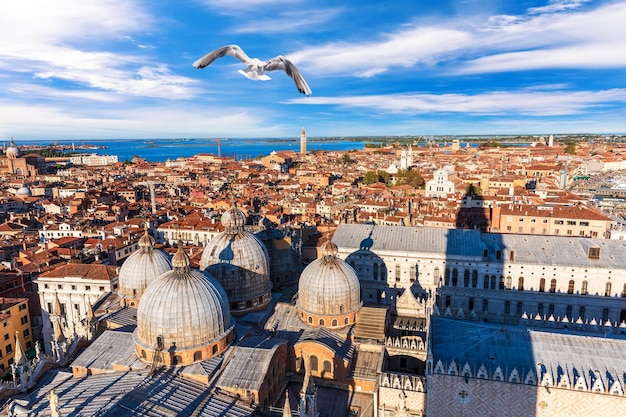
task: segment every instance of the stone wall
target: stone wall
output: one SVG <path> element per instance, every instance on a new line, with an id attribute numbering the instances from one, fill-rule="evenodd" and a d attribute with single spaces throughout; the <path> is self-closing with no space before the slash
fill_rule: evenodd
<path id="1" fill-rule="evenodd" d="M 436 416 L 446 416 L 483 417 L 487 416 L 502 417 L 568 416 L 573 417 L 606 416 L 616 416 L 623 415 L 626 408 L 626 396 L 559 388 L 494 381 L 484 379 L 466 378 L 458 376 L 435 374 L 430 377 L 431 381 L 429 389 L 428 407 L 429 415 Z"/>

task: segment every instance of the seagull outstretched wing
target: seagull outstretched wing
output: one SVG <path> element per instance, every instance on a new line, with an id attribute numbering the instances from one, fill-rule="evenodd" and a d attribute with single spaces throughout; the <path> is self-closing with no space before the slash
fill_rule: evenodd
<path id="1" fill-rule="evenodd" d="M 197 60 L 193 63 L 193 67 L 200 69 L 205 67 L 209 65 L 214 61 L 219 58 L 223 57 L 227 55 L 231 56 L 248 65 L 251 63 L 251 60 L 241 48 L 237 45 L 229 45 L 214 50 L 205 55 Z"/>
<path id="2" fill-rule="evenodd" d="M 300 93 L 307 95 L 307 96 L 313 93 L 304 78 L 294 64 L 282 56 L 278 56 L 267 61 L 264 66 L 264 70 L 266 71 L 283 70 L 289 77 L 293 79 Z"/>
<path id="3" fill-rule="evenodd" d="M 256 58 L 249 58 L 246 54 L 238 45 L 229 45 L 213 50 L 193 63 L 193 67 L 200 69 L 206 67 L 217 59 L 227 55 L 235 58 L 247 65 L 247 68 L 238 71 L 243 75 L 252 80 L 269 80 L 270 78 L 264 73 L 271 71 L 282 70 L 294 81 L 299 92 L 308 96 L 312 91 L 302 75 L 293 63 L 282 56 L 278 56 L 267 61 L 262 61 Z"/>

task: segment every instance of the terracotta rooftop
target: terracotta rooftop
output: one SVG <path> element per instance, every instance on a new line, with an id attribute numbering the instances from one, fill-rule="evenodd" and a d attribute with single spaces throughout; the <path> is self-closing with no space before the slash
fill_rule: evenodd
<path id="1" fill-rule="evenodd" d="M 117 268 L 112 266 L 97 264 L 81 264 L 69 263 L 50 271 L 42 273 L 39 277 L 44 278 L 53 278 L 76 277 L 84 279 L 89 279 L 110 281 L 118 277 Z"/>

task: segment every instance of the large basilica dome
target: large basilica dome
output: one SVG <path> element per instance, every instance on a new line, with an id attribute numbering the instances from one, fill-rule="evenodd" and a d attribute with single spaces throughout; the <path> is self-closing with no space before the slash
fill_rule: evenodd
<path id="1" fill-rule="evenodd" d="M 321 246 L 322 256 L 311 263 L 303 270 L 299 282 L 298 296 L 296 305 L 301 319 L 307 324 L 315 326 L 322 326 L 330 328 L 338 328 L 354 323 L 356 319 L 356 314 L 362 305 L 360 294 L 360 285 L 355 270 L 348 264 L 337 257 L 337 247 L 329 240 Z"/>
<path id="2" fill-rule="evenodd" d="M 157 359 L 167 365 L 186 365 L 212 357 L 223 352 L 234 337 L 234 321 L 230 314 L 227 297 L 220 284 L 212 277 L 198 270 L 190 269 L 189 258 L 180 245 L 178 251 L 172 260 L 173 270 L 162 275 L 149 285 L 143 295 L 137 313 L 137 327 L 134 334 L 135 348 L 140 358 L 148 362 L 152 362 L 156 353 Z"/>
<path id="3" fill-rule="evenodd" d="M 118 277 L 119 283 L 119 288 L 118 292 L 123 306 L 137 306 L 141 297 L 148 285 L 165 272 L 171 271 L 172 267 L 169 255 L 165 252 L 154 248 L 154 240 L 149 234 L 147 226 L 145 232 L 138 242 L 139 250 L 130 255 L 120 268 Z"/>
<path id="4" fill-rule="evenodd" d="M 263 243 L 251 233 L 244 230 L 246 218 L 243 212 L 234 205 L 222 215 L 221 221 L 225 231 L 217 235 L 208 243 L 203 252 L 200 263 L 200 269 L 207 271 L 219 281 L 224 288 L 230 302 L 230 308 L 233 314 L 241 314 L 265 308 L 271 299 L 271 283 L 269 273 L 269 259 L 267 250 Z"/>

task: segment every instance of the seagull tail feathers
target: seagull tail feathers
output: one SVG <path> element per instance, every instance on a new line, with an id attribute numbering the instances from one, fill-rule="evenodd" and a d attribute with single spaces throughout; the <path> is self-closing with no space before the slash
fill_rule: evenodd
<path id="1" fill-rule="evenodd" d="M 265 74 L 258 74 L 256 71 L 247 69 L 242 69 L 244 70 L 238 70 L 239 73 L 247 78 L 251 80 L 258 81 L 260 80 L 265 81 L 270 80 L 271 78 Z"/>

